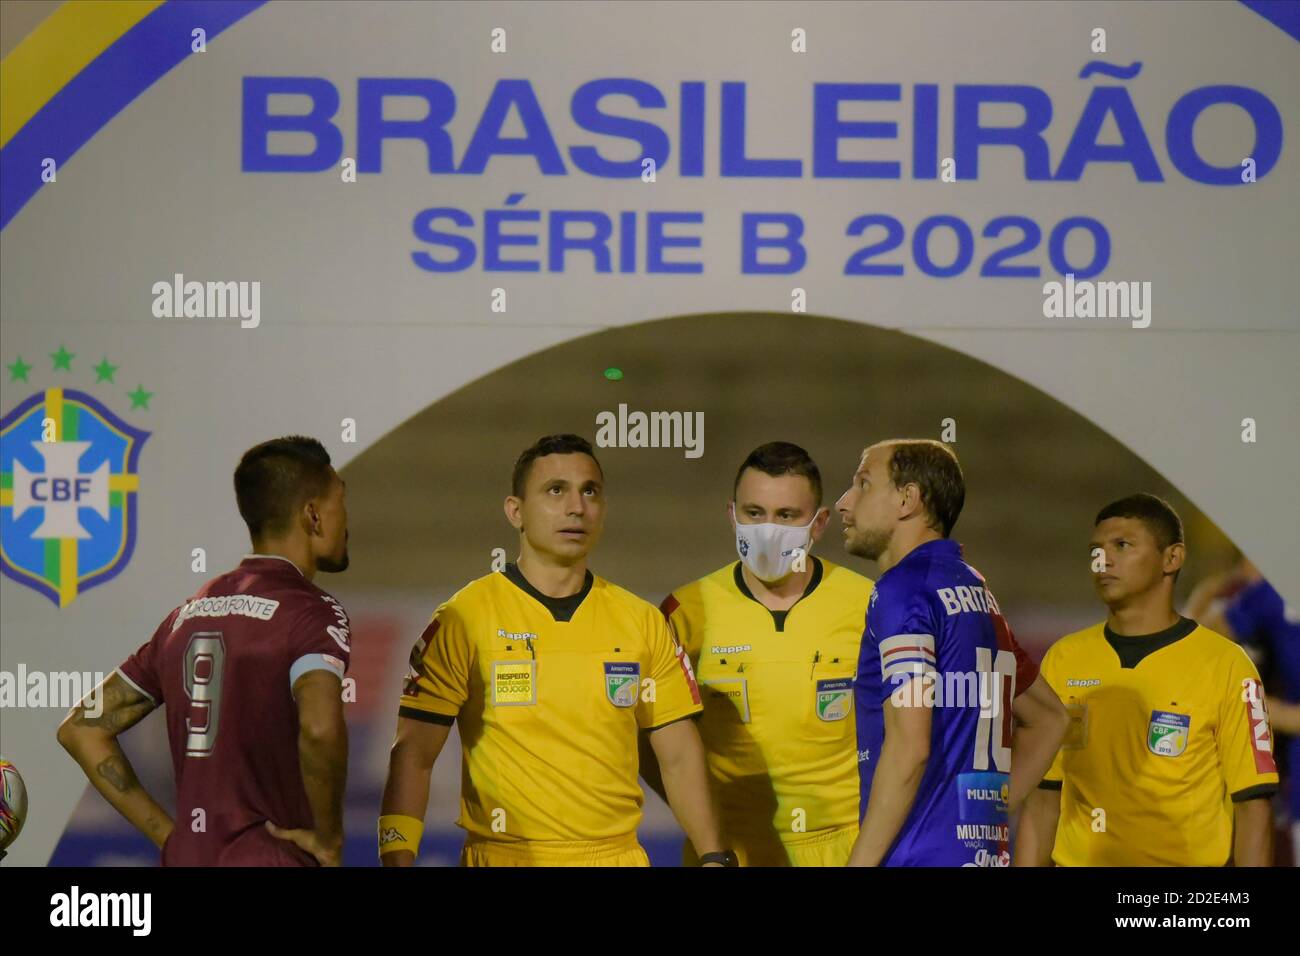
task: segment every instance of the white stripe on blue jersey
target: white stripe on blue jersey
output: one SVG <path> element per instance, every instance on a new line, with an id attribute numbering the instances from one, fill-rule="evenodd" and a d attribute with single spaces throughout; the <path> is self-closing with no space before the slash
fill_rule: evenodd
<path id="1" fill-rule="evenodd" d="M 896 675 L 903 674 L 922 675 L 926 673 L 934 673 L 936 660 L 934 636 L 925 634 L 900 634 L 881 641 L 879 647 L 882 681 L 888 681 Z"/>

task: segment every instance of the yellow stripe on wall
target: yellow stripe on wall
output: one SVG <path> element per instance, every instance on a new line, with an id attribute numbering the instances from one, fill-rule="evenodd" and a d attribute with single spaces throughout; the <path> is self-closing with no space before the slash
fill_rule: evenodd
<path id="1" fill-rule="evenodd" d="M 129 30 L 162 4 L 163 0 L 68 0 L 24 38 L 0 64 L 0 148 L 8 144 L 9 140 L 74 77 Z"/>
<path id="2" fill-rule="evenodd" d="M 63 441 L 63 391 L 61 387 L 46 388 L 44 403 L 45 414 L 44 418 L 52 419 L 55 426 L 54 441 Z"/>
<path id="3" fill-rule="evenodd" d="M 60 606 L 65 607 L 76 598 L 78 590 L 78 539 L 72 538 L 63 538 L 60 542 Z"/>

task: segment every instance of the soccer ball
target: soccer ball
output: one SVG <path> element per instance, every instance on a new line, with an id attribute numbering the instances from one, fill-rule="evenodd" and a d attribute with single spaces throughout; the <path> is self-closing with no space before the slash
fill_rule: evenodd
<path id="1" fill-rule="evenodd" d="M 21 830 L 27 814 L 27 795 L 24 783 L 16 767 L 8 761 L 0 759 L 0 851 L 4 851 L 15 841 Z"/>

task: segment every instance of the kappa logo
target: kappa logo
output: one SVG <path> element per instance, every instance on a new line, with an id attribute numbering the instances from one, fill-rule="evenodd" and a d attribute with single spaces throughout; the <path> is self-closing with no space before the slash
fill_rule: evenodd
<path id="1" fill-rule="evenodd" d="M 1070 678 L 1066 680 L 1066 687 L 1092 687 L 1101 685 L 1100 679 L 1078 679 Z"/>
<path id="2" fill-rule="evenodd" d="M 724 654 L 731 654 L 747 652 L 752 650 L 752 644 L 741 644 L 737 645 L 710 645 L 710 653 L 719 655 Z"/>
<path id="3" fill-rule="evenodd" d="M 81 593 L 112 580 L 131 561 L 137 534 L 140 451 L 151 433 L 130 426 L 88 393 L 72 389 L 50 388 L 29 397 L 0 419 L 0 568 L 6 576 L 46 596 L 59 608 L 67 607 Z"/>

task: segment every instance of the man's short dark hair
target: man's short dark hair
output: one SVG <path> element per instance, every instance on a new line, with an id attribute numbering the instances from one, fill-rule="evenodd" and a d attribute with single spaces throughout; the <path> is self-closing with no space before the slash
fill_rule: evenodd
<path id="1" fill-rule="evenodd" d="M 234 473 L 234 486 L 239 511 L 253 539 L 285 533 L 290 527 L 293 517 L 306 501 L 323 495 L 328 491 L 333 475 L 329 454 L 317 439 L 295 435 L 263 442 L 244 453 Z"/>
<path id="2" fill-rule="evenodd" d="M 1173 507 L 1161 498 L 1147 493 L 1138 493 L 1115 501 L 1105 507 L 1098 513 L 1093 527 L 1111 518 L 1127 518 L 1139 520 L 1152 535 L 1161 551 L 1175 543 L 1183 543 L 1184 537 L 1182 522 Z"/>
<path id="3" fill-rule="evenodd" d="M 794 475 L 806 477 L 812 488 L 817 508 L 821 506 L 823 489 L 820 472 L 815 462 L 803 448 L 793 443 L 782 441 L 772 441 L 755 448 L 747 457 L 738 469 L 733 486 L 733 501 L 744 472 L 751 467 L 772 477 Z"/>
<path id="4" fill-rule="evenodd" d="M 900 489 L 909 484 L 916 484 L 920 490 L 922 503 L 931 519 L 930 526 L 947 538 L 959 517 L 964 504 L 965 492 L 964 479 L 956 456 L 947 446 L 938 441 L 922 439 L 886 443 L 890 449 L 889 472 L 893 486 Z"/>
<path id="5" fill-rule="evenodd" d="M 554 454 L 571 454 L 580 453 L 591 457 L 603 477 L 603 471 L 589 442 L 575 434 L 568 433 L 543 436 L 520 454 L 515 464 L 512 476 L 512 496 L 523 498 L 529 476 L 534 461 L 538 458 Z"/>

